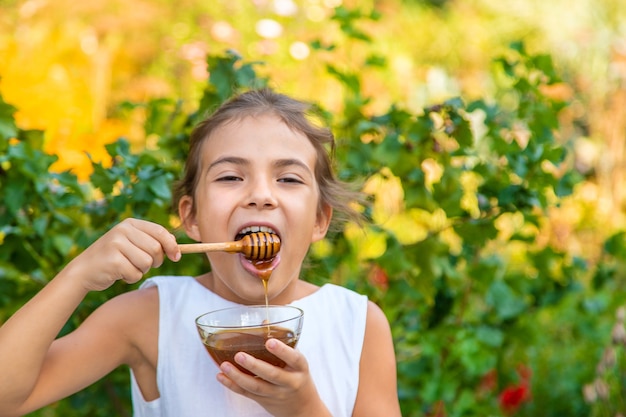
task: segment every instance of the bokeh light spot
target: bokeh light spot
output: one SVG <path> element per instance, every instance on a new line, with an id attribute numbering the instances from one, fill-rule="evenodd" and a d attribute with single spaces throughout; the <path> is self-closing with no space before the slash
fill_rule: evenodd
<path id="1" fill-rule="evenodd" d="M 267 39 L 274 39 L 278 37 L 283 33 L 283 29 L 282 25 L 278 22 L 272 19 L 262 19 L 257 22 L 255 27 L 258 35 Z"/>
<path id="2" fill-rule="evenodd" d="M 299 60 L 303 60 L 307 58 L 310 54 L 310 50 L 307 44 L 303 42 L 298 41 L 291 44 L 289 50 L 290 54 L 294 59 Z"/>

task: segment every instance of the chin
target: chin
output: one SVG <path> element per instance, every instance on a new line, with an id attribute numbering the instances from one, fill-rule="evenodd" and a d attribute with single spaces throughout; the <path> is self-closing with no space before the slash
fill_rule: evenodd
<path id="1" fill-rule="evenodd" d="M 252 285 L 248 285 L 250 282 L 242 284 L 238 282 L 238 285 L 229 287 L 231 292 L 232 292 L 233 296 L 237 298 L 239 303 L 248 305 L 253 304 L 265 304 L 265 290 L 263 285 L 263 281 L 257 278 Z"/>

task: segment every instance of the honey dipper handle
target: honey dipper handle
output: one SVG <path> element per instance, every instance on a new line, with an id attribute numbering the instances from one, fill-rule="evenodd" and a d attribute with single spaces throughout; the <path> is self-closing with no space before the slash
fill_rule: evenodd
<path id="1" fill-rule="evenodd" d="M 197 253 L 209 252 L 218 251 L 233 252 L 237 252 L 241 251 L 242 247 L 242 242 L 238 241 L 233 242 L 209 243 L 205 243 L 179 244 L 178 246 L 182 254 Z"/>

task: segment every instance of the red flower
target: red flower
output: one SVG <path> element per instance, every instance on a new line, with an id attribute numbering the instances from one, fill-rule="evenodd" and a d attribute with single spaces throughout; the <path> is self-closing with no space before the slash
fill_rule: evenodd
<path id="1" fill-rule="evenodd" d="M 485 374 L 484 374 L 480 381 L 478 386 L 477 391 L 479 395 L 484 395 L 489 393 L 495 390 L 497 386 L 498 380 L 498 375 L 496 369 L 492 369 Z"/>
<path id="2" fill-rule="evenodd" d="M 530 391 L 528 385 L 521 383 L 523 384 L 509 386 L 503 390 L 499 397 L 499 401 L 500 407 L 505 414 L 510 415 L 514 413 L 519 409 L 522 404 L 530 398 Z"/>
<path id="3" fill-rule="evenodd" d="M 517 372 L 521 380 L 522 385 L 523 384 L 528 385 L 530 384 L 530 379 L 532 375 L 532 370 L 527 366 L 523 364 L 519 364 L 517 367 Z"/>
<path id="4" fill-rule="evenodd" d="M 440 400 L 436 402 L 435 402 L 432 407 L 430 411 L 425 415 L 428 417 L 446 417 L 445 403 L 441 400 Z"/>
<path id="5" fill-rule="evenodd" d="M 530 381 L 532 374 L 532 372 L 530 368 L 520 363 L 517 368 L 517 372 L 521 382 L 517 385 L 510 385 L 501 392 L 499 399 L 500 408 L 505 414 L 510 415 L 516 412 L 524 402 L 529 401 L 531 397 L 530 385 Z"/>
<path id="6" fill-rule="evenodd" d="M 373 285 L 385 291 L 388 287 L 388 277 L 385 271 L 379 265 L 374 265 L 370 271 L 368 275 L 369 282 Z"/>

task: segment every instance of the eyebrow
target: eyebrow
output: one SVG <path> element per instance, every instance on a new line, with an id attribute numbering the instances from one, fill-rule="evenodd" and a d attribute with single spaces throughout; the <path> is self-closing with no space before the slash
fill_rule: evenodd
<path id="1" fill-rule="evenodd" d="M 219 158 L 211 163 L 207 168 L 207 172 L 209 171 L 216 166 L 222 164 L 226 164 L 226 163 L 238 165 L 245 165 L 249 164 L 249 162 L 245 160 L 247 159 L 236 157 L 231 156 L 227 156 Z"/>
<path id="2" fill-rule="evenodd" d="M 207 172 L 216 166 L 223 164 L 229 164 L 240 165 L 245 166 L 251 164 L 247 159 L 233 156 L 224 156 L 212 162 L 207 168 Z M 290 166 L 297 166 L 302 168 L 308 172 L 312 173 L 309 167 L 305 163 L 298 159 L 292 158 L 286 158 L 274 161 L 273 165 L 278 168 L 282 168 Z"/>
<path id="3" fill-rule="evenodd" d="M 274 166 L 278 168 L 282 168 L 292 166 L 294 165 L 302 168 L 308 172 L 312 172 L 309 168 L 305 163 L 298 159 L 292 158 L 288 158 L 286 159 L 280 159 L 274 162 Z"/>

